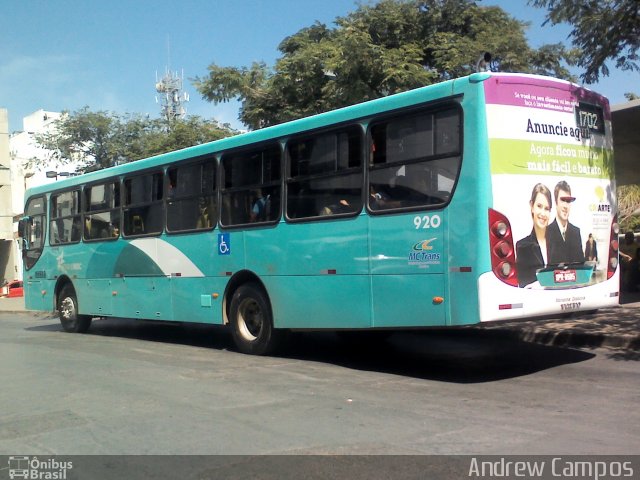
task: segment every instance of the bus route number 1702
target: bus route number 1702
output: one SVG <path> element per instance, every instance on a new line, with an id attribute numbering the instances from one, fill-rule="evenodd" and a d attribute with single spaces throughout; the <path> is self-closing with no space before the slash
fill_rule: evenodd
<path id="1" fill-rule="evenodd" d="M 439 228 L 441 223 L 441 219 L 439 215 L 425 215 L 423 216 L 415 216 L 413 222 L 416 229 L 420 229 Z"/>

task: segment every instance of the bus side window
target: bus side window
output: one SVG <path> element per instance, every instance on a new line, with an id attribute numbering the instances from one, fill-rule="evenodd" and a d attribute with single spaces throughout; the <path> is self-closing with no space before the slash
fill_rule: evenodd
<path id="1" fill-rule="evenodd" d="M 369 168 L 369 208 L 372 212 L 405 208 L 414 209 L 423 207 L 442 206 L 449 201 L 459 170 L 461 160 L 460 113 L 457 107 L 414 113 L 378 122 L 372 125 Z"/>
<path id="2" fill-rule="evenodd" d="M 221 215 L 220 221 L 223 226 L 231 226 L 249 224 L 258 224 L 277 221 L 280 217 L 281 191 L 281 149 L 279 144 L 272 144 L 256 150 L 233 152 L 223 155 L 222 160 L 222 172 L 223 177 Z"/>
<path id="3" fill-rule="evenodd" d="M 167 231 L 171 233 L 213 228 L 216 222 L 216 184 L 215 180 L 216 162 L 215 158 L 210 158 L 202 162 L 194 163 L 172 167 L 167 170 L 168 193 L 167 197 Z"/>
<path id="4" fill-rule="evenodd" d="M 96 240 L 113 239 L 119 237 L 120 225 L 120 182 L 116 180 L 105 183 L 84 187 L 84 240 Z"/>
<path id="5" fill-rule="evenodd" d="M 163 174 L 159 172 L 155 172 L 126 178 L 124 182 L 125 195 L 123 231 L 125 236 L 148 234 L 159 234 L 163 228 Z"/>
<path id="6" fill-rule="evenodd" d="M 78 189 L 51 195 L 51 208 L 50 213 L 51 217 L 50 228 L 51 233 L 50 238 L 50 244 L 55 245 L 79 242 L 82 235 L 82 226 L 80 206 L 80 193 Z"/>
<path id="7" fill-rule="evenodd" d="M 363 171 L 362 166 L 363 148 L 363 135 L 359 125 L 335 131 L 321 133 L 311 136 L 290 140 L 287 145 L 290 176 L 287 180 L 287 218 L 293 220 L 324 217 L 342 214 L 354 214 L 362 210 L 362 189 Z"/>

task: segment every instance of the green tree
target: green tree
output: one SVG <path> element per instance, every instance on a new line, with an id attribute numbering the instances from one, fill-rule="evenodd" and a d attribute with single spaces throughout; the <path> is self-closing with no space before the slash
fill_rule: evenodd
<path id="1" fill-rule="evenodd" d="M 640 219 L 637 212 L 640 210 L 640 185 L 622 185 L 617 188 L 618 202 L 618 219 L 622 232 L 631 231 L 635 231 L 639 229 Z"/>
<path id="2" fill-rule="evenodd" d="M 493 52 L 500 60 L 502 70 L 542 74 L 571 79 L 569 71 L 563 66 L 568 57 L 562 45 L 547 45 L 538 50 L 528 47 L 524 32 L 527 24 L 514 19 L 500 8 L 479 6 L 473 0 L 382 0 L 373 5 L 360 5 L 354 12 L 335 20 L 335 29 L 317 22 L 284 39 L 278 47 L 281 54 L 273 69 L 260 62 L 248 67 L 222 67 L 212 63 L 208 68 L 208 76 L 194 78 L 194 85 L 206 100 L 216 103 L 238 98 L 241 102 L 240 120 L 250 128 L 255 129 L 434 83 L 475 72 L 478 59 L 484 51 Z"/>
<path id="3" fill-rule="evenodd" d="M 88 107 L 72 113 L 66 112 L 57 120 L 51 132 L 37 135 L 35 138 L 37 145 L 48 153 L 48 158 L 31 160 L 32 164 L 44 163 L 54 160 L 63 164 L 76 163 L 80 172 L 97 170 L 167 152 L 223 138 L 237 133 L 227 125 L 220 125 L 215 121 L 208 121 L 196 116 L 190 116 L 183 120 L 175 120 L 169 123 L 162 119 L 151 119 L 141 115 L 121 115 L 105 111 L 91 112 Z"/>
<path id="4" fill-rule="evenodd" d="M 640 44 L 640 2 L 636 0 L 528 0 L 530 5 L 547 10 L 545 24 L 549 22 L 554 25 L 565 22 L 571 24 L 573 28 L 570 35 L 575 51 L 577 65 L 583 68 L 584 72 L 581 76 L 583 81 L 590 84 L 598 81 L 600 74 L 608 76 L 609 70 L 606 64 L 607 60 L 614 60 L 617 69 L 640 71 L 638 52 Z"/>

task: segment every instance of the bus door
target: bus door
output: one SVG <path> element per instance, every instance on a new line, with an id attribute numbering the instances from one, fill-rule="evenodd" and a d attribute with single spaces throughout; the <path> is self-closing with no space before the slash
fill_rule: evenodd
<path id="1" fill-rule="evenodd" d="M 415 326 L 445 325 L 445 306 L 443 302 L 445 287 L 444 277 L 445 241 L 442 212 L 436 213 L 370 217 L 370 255 L 374 327 Z"/>
<path id="2" fill-rule="evenodd" d="M 444 325 L 446 320 L 445 277 L 447 258 L 446 210 L 460 169 L 461 152 L 460 133 L 461 111 L 457 104 L 445 104 L 399 114 L 376 122 L 370 128 L 370 149 L 367 208 L 370 214 L 370 259 L 373 305 L 373 327 Z"/>
<path id="3" fill-rule="evenodd" d="M 45 284 L 47 273 L 44 261 L 39 261 L 43 253 L 46 230 L 46 200 L 42 195 L 28 200 L 25 210 L 26 215 L 19 223 L 19 230 L 20 244 L 22 251 L 23 263 L 26 270 L 24 275 L 25 295 L 25 308 L 36 310 L 50 310 L 54 306 L 48 305 L 44 292 L 46 292 Z"/>

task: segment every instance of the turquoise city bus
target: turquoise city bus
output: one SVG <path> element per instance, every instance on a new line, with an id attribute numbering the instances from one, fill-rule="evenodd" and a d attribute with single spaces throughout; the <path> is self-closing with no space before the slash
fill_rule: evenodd
<path id="1" fill-rule="evenodd" d="M 35 310 L 58 310 L 65 331 L 85 332 L 94 317 L 164 320 L 230 325 L 238 350 L 259 355 L 272 351 L 286 330 L 317 329 L 350 330 L 388 330 L 448 326 L 597 309 L 618 303 L 619 279 L 610 107 L 604 97 L 571 83 L 540 76 L 486 72 L 452 80 L 252 132 L 67 179 L 27 191 L 24 217 L 19 227 L 23 248 L 26 307 Z"/>

